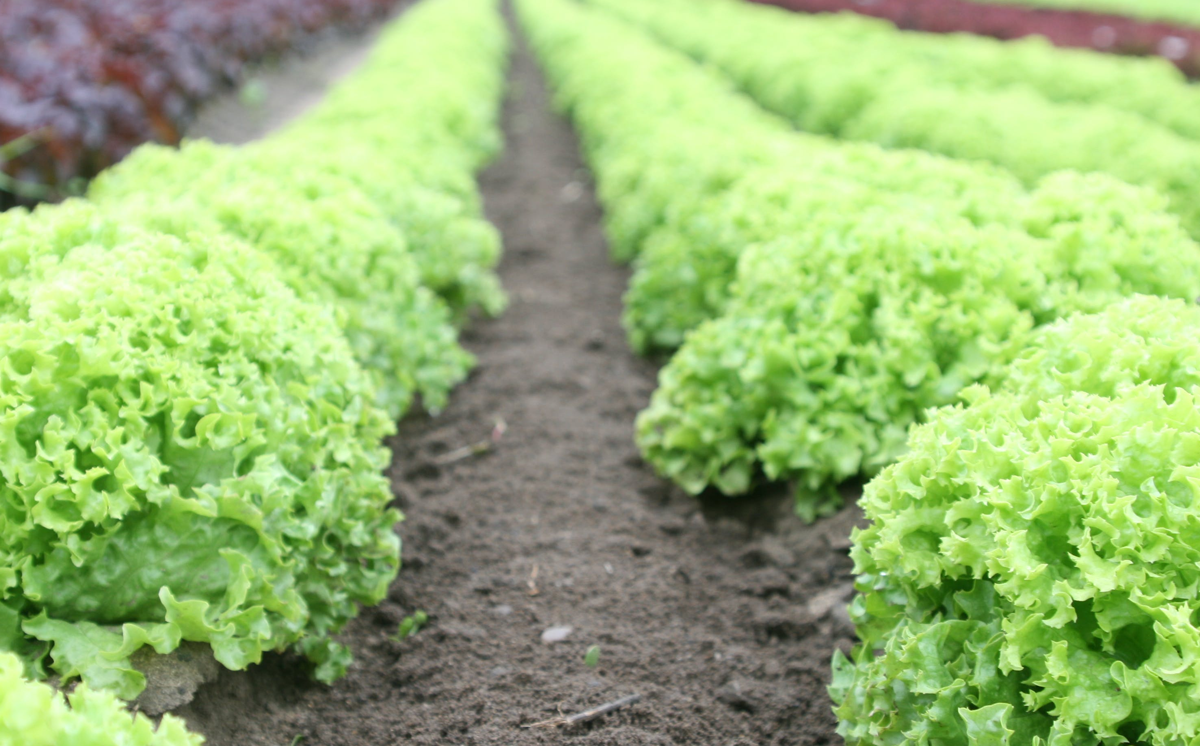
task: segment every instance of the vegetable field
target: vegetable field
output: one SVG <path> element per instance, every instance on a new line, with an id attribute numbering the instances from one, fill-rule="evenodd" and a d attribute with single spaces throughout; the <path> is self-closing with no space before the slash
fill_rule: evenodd
<path id="1" fill-rule="evenodd" d="M 264 82 L 267 105 L 225 100 L 180 143 L 144 143 L 104 164 L 73 196 L 0 212 L 0 745 L 696 744 L 798 746 L 1182 746 L 1200 740 L 1197 582 L 1200 464 L 1200 131 L 1197 89 L 1168 63 L 975 36 L 909 32 L 861 15 L 806 15 L 737 0 L 419 0 L 327 64 L 354 69 L 327 87 L 286 64 Z M 374 17 L 375 4 L 313 2 L 306 23 Z"/>

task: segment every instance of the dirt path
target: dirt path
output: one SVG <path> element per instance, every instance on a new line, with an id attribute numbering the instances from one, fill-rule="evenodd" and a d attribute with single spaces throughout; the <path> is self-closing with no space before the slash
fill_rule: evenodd
<path id="1" fill-rule="evenodd" d="M 354 70 L 366 60 L 375 38 L 386 22 L 381 20 L 364 29 L 328 29 L 303 41 L 302 48 L 286 55 L 281 60 L 266 64 L 249 74 L 241 90 L 225 93 L 206 103 L 185 131 L 185 137 L 206 138 L 218 143 L 240 145 L 262 137 L 295 119 L 320 101 L 329 87 Z M 398 0 L 391 17 L 397 16 L 416 0 Z"/>
<path id="2" fill-rule="evenodd" d="M 394 442 L 393 487 L 408 519 L 402 526 L 405 565 L 386 602 L 364 612 L 345 635 L 358 659 L 349 677 L 330 688 L 307 683 L 297 662 L 276 656 L 248 673 L 225 673 L 181 713 L 216 746 L 288 746 L 299 735 L 303 746 L 594 744 L 598 745 L 821 744 L 836 740 L 825 687 L 832 647 L 848 647 L 852 632 L 836 605 L 848 591 L 849 563 L 843 551 L 853 511 L 807 529 L 789 515 L 785 496 L 728 503 L 759 517 L 755 526 L 669 489 L 643 466 L 632 443 L 633 418 L 653 389 L 654 367 L 628 353 L 618 319 L 627 273 L 609 263 L 593 192 L 569 126 L 548 111 L 547 94 L 532 60 L 519 48 L 512 72 L 512 96 L 505 112 L 507 154 L 481 178 L 489 216 L 505 234 L 506 256 L 500 272 L 513 301 L 503 319 L 475 324 L 465 342 L 480 358 L 479 368 L 439 418 L 406 420 Z M 523 725 L 633 694 L 643 694 L 643 702 L 590 724 L 557 731 L 522 729 Z M 444 454 L 488 437 L 499 419 L 508 426 L 498 446 L 486 455 L 444 464 Z M 429 625 L 400 644 L 389 639 L 403 616 L 419 609 L 429 613 Z M 562 642 L 542 643 L 542 632 L 559 624 L 574 627 Z M 601 647 L 599 667 L 585 667 L 583 654 L 593 644 Z"/>

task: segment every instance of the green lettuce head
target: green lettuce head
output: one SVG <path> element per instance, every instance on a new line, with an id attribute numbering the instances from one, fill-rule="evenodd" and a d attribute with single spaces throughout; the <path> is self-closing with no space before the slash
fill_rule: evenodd
<path id="1" fill-rule="evenodd" d="M 1111 386 L 1111 397 L 1079 392 L 1044 399 L 1019 393 L 990 394 L 983 386 L 966 391 L 967 405 L 938 410 L 928 424 L 912 429 L 908 453 L 869 484 L 861 502 L 870 525 L 855 534 L 854 558 L 860 594 L 850 609 L 862 640 L 850 660 L 835 654 L 832 693 L 842 733 L 849 744 L 1027 745 L 1085 746 L 1131 742 L 1161 746 L 1194 743 L 1200 738 L 1200 597 L 1200 412 L 1194 389 L 1144 384 Z"/>
<path id="2" fill-rule="evenodd" d="M 112 694 L 91 690 L 83 683 L 65 697 L 47 685 L 23 680 L 21 661 L 13 654 L 0 653 L 0 743 L 28 746 L 200 746 L 205 741 L 201 736 L 189 733 L 182 721 L 169 715 L 164 716 L 157 728 L 145 715 L 131 713 Z"/>
<path id="3" fill-rule="evenodd" d="M 463 380 L 475 360 L 458 346 L 451 309 L 427 287 L 422 287 L 419 267 L 404 237 L 358 189 L 344 180 L 305 165 L 298 155 L 267 161 L 244 150 L 193 140 L 179 150 L 158 145 L 143 146 L 91 185 L 91 197 L 124 224 L 184 237 L 193 232 L 224 233 L 246 241 L 275 259 L 281 271 L 280 279 L 304 299 L 337 307 L 341 327 L 360 363 L 375 375 L 380 406 L 397 418 L 408 410 L 415 393 L 420 393 L 424 407 L 435 412 L 445 407 L 449 390 Z M 88 204 L 59 206 L 53 224 L 87 218 Z"/>
<path id="4" fill-rule="evenodd" d="M 114 228 L 93 222 L 56 242 L 0 241 L 0 648 L 20 653 L 32 672 L 39 672 L 47 652 L 57 673 L 131 699 L 145 684 L 128 657 L 144 645 L 166 654 L 185 640 L 208 643 L 221 664 L 237 670 L 259 660 L 264 651 L 294 647 L 314 662 L 318 679 L 330 680 L 343 672 L 350 654 L 330 639 L 365 603 L 378 603 L 398 568 L 399 544 L 387 481 L 380 475 L 389 455 L 379 444 L 392 427 L 329 309 L 304 302 L 278 280 L 279 270 L 263 253 L 231 239 L 193 237 L 187 242 L 163 235 L 126 232 L 111 248 L 97 241 Z"/>

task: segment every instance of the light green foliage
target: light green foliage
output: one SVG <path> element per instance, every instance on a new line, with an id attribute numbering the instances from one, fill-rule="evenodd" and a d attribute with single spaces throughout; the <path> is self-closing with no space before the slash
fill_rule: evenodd
<path id="1" fill-rule="evenodd" d="M 1147 20 L 1172 22 L 1190 26 L 1200 26 L 1200 8 L 1191 0 L 977 0 L 981 2 L 1000 3 L 1033 7 L 1085 11 L 1116 14 Z"/>
<path id="2" fill-rule="evenodd" d="M 801 113 L 806 127 L 821 131 L 832 129 L 874 96 L 882 77 L 905 84 L 982 91 L 1025 88 L 1052 102 L 1104 105 L 1136 113 L 1189 138 L 1200 137 L 1200 125 L 1194 115 L 1200 96 L 1177 68 L 1161 58 L 1131 58 L 1057 47 L 1038 36 L 1008 42 L 966 33 L 948 34 L 900 31 L 888 21 L 852 14 L 810 16 L 760 5 L 747 9 L 726 0 L 656 0 L 647 4 L 630 0 L 587 0 L 646 26 L 689 53 L 717 63 L 758 99 L 790 117 Z M 772 82 L 761 67 L 766 64 L 779 73 L 781 61 L 763 54 L 785 52 L 793 68 Z M 804 40 L 804 46 L 783 50 L 763 49 L 764 44 L 782 40 Z M 711 38 L 711 28 L 718 23 L 732 24 L 720 38 Z M 753 56 L 745 54 L 748 38 L 760 41 Z M 822 61 L 836 57 L 838 66 Z"/>
<path id="3" fill-rule="evenodd" d="M 359 359 L 376 376 L 381 405 L 395 418 L 407 411 L 414 393 L 420 393 L 425 407 L 436 412 L 445 405 L 449 390 L 463 379 L 474 360 L 458 346 L 449 308 L 421 284 L 418 268 L 401 232 L 385 219 L 373 202 L 344 180 L 304 164 L 280 163 L 256 148 L 232 148 L 194 140 L 180 149 L 145 145 L 93 183 L 90 198 L 126 222 L 179 236 L 194 232 L 224 232 L 243 239 L 277 258 L 285 282 L 304 298 L 337 305 L 345 334 Z"/>
<path id="4" fill-rule="evenodd" d="M 587 650 L 584 657 L 584 661 L 585 665 L 591 668 L 595 668 L 599 665 L 601 649 L 599 645 L 592 645 Z"/>
<path id="5" fill-rule="evenodd" d="M 509 40 L 507 30 L 493 0 L 442 0 L 413 6 L 399 22 L 384 30 L 367 63 L 341 84 L 313 111 L 261 145 L 274 162 L 311 164 L 354 183 L 399 227 L 417 259 L 424 283 L 444 297 L 456 311 L 478 306 L 492 316 L 504 309 L 506 299 L 492 270 L 500 258 L 500 236 L 484 218 L 473 174 L 499 153 L 502 143 L 499 121 Z"/>
<path id="6" fill-rule="evenodd" d="M 663 0 L 651 3 L 634 0 L 589 0 L 646 26 L 667 42 L 723 70 L 751 96 L 808 131 L 880 143 L 888 147 L 915 147 L 955 157 L 988 160 L 1010 169 L 1028 183 L 1057 170 L 1099 171 L 1163 191 L 1192 234 L 1200 233 L 1200 126 L 1194 114 L 1200 107 L 1200 94 L 1163 61 L 1119 58 L 1081 51 L 1057 50 L 1039 41 L 1008 43 L 977 37 L 933 35 L 899 31 L 884 22 L 852 15 L 814 17 L 728 0 Z"/>
<path id="7" fill-rule="evenodd" d="M 964 406 L 942 409 L 911 435 L 910 452 L 868 486 L 862 504 L 870 525 L 855 535 L 854 555 L 860 593 L 851 609 L 863 641 L 850 660 L 835 655 L 834 697 L 848 743 L 914 743 L 925 738 L 966 745 L 986 737 L 999 743 L 1093 744 L 1117 739 L 1150 744 L 1192 743 L 1198 738 L 1193 672 L 1186 662 L 1200 635 L 1194 623 L 1195 487 L 1200 461 L 1200 427 L 1194 398 L 1200 375 L 1196 330 L 1200 328 L 1200 309 L 1194 303 L 1143 296 L 1122 301 L 1096 314 L 1074 316 L 1039 329 L 1026 349 L 999 378 L 999 394 L 968 388 Z"/>
<path id="8" fill-rule="evenodd" d="M 695 494 L 711 485 L 730 495 L 748 491 L 760 470 L 770 479 L 799 479 L 798 508 L 808 517 L 837 505 L 833 486 L 851 476 L 874 473 L 903 453 L 907 429 L 927 408 L 951 403 L 960 387 L 996 376 L 1024 345 L 1030 328 L 1076 311 L 1093 311 L 1136 292 L 1191 299 L 1200 294 L 1200 250 L 1182 234 L 1174 218 L 1152 210 L 1156 195 L 1098 177 L 1061 174 L 1028 197 L 1014 217 L 1028 232 L 895 208 L 882 199 L 877 207 L 844 213 L 823 213 L 805 229 L 743 251 L 732 293 L 721 316 L 696 328 L 660 374 L 659 388 L 638 420 L 638 444 L 655 468 Z M 1063 198 L 1083 194 L 1091 201 L 1077 204 Z"/>
<path id="9" fill-rule="evenodd" d="M 362 605 L 379 602 L 399 567 L 399 547 L 381 440 L 393 432 L 393 418 L 418 391 L 436 409 L 470 362 L 456 344 L 450 304 L 459 315 L 476 304 L 495 311 L 504 303 L 491 268 L 500 244 L 481 218 L 471 172 L 495 151 L 505 29 L 493 0 L 429 0 L 388 31 L 371 64 L 287 133 L 241 149 L 194 142 L 178 151 L 148 145 L 92 188 L 96 204 L 76 202 L 0 216 L 0 649 L 18 653 L 30 673 L 44 675 L 47 662 L 61 675 L 130 699 L 145 686 L 129 655 L 145 646 L 166 654 L 185 640 L 208 643 L 223 666 L 242 669 L 270 650 L 294 649 L 312 661 L 316 678 L 328 682 L 345 673 L 351 653 L 331 639 Z"/>
<path id="10" fill-rule="evenodd" d="M 1136 292 L 1192 299 L 1200 293 L 1200 253 L 1159 194 L 1098 174 L 1059 173 L 1045 177 L 1030 191 L 998 169 L 923 154 L 771 131 L 753 111 L 738 119 L 745 101 L 705 72 L 606 14 L 551 0 L 525 0 L 519 7 L 539 54 L 586 137 L 613 150 L 594 149 L 603 194 L 605 161 L 623 153 L 651 174 L 688 175 L 670 159 L 659 172 L 655 146 L 707 138 L 708 116 L 675 117 L 659 111 L 655 128 L 641 123 L 642 112 L 657 107 L 658 91 L 670 91 L 678 110 L 722 117 L 727 142 L 745 145 L 744 176 L 693 190 L 686 184 L 669 195 L 635 262 L 625 317 L 633 346 L 644 351 L 682 346 L 660 374 L 660 387 L 638 422 L 638 445 L 655 468 L 695 494 L 711 486 L 731 495 L 746 492 L 760 476 L 798 480 L 801 512 L 810 517 L 833 506 L 836 483 L 856 475 L 873 473 L 903 453 L 906 429 L 929 407 L 948 404 L 962 386 L 994 376 L 1021 350 L 1031 329 L 1075 311 L 1092 311 Z M 643 196 L 632 165 L 611 188 Z M 757 164 L 762 140 L 781 158 Z"/>
<path id="11" fill-rule="evenodd" d="M 166 714 L 157 726 L 144 715 L 128 713 L 123 704 L 110 693 L 92 690 L 82 684 L 65 697 L 48 685 L 24 680 L 21 662 L 13 655 L 0 652 L 0 744 L 18 746 L 202 746 L 204 737 L 189 733 L 181 719 Z"/>
<path id="12" fill-rule="evenodd" d="M 1200 737 L 1194 659 L 1200 635 L 1196 625 L 1196 485 L 1200 476 L 1200 413 L 1193 390 L 1175 389 L 1171 398 L 1152 381 L 1118 388 L 1111 398 L 1078 392 L 1042 400 L 1023 394 L 990 394 L 981 387 L 966 392 L 967 405 L 937 411 L 929 424 L 913 429 L 907 455 L 869 484 L 861 503 L 870 525 L 855 533 L 854 560 L 861 594 L 851 608 L 862 642 L 849 661 L 837 653 L 832 693 L 847 743 L 1054 744 L 1138 743 L 1159 745 L 1193 743 Z M 1114 339 L 1116 311 L 1076 326 L 1098 328 Z M 1138 326 L 1153 318 L 1137 308 L 1133 303 L 1134 326 L 1124 336 L 1136 338 Z M 1142 348 L 1159 345 L 1151 333 Z"/>
<path id="13" fill-rule="evenodd" d="M 296 202 L 308 200 L 328 206 L 344 200 L 352 221 L 372 202 L 375 220 L 389 220 L 395 229 L 378 231 L 411 252 L 423 284 L 445 300 L 459 319 L 475 306 L 492 315 L 501 312 L 506 301 L 493 270 L 501 254 L 499 235 L 483 217 L 473 174 L 498 152 L 501 143 L 498 121 L 508 34 L 491 0 L 441 0 L 416 7 L 383 32 L 368 62 L 335 87 L 320 105 L 281 132 L 246 147 L 225 149 L 194 142 L 179 151 L 147 145 L 96 181 L 88 195 L 104 203 L 151 194 L 185 195 L 201 203 L 219 203 L 227 198 L 221 192 L 234 182 L 249 190 L 253 181 L 280 193 L 259 198 L 278 200 L 280 219 L 307 207 Z M 205 172 L 224 159 L 222 172 Z M 237 157 L 222 159 L 221 150 L 231 150 Z"/>
<path id="14" fill-rule="evenodd" d="M 423 610 L 418 610 L 411 615 L 404 618 L 399 624 L 396 639 L 403 640 L 418 633 L 428 620 L 428 615 Z"/>
<path id="15" fill-rule="evenodd" d="M 723 317 L 698 327 L 660 375 L 660 387 L 638 420 L 638 441 L 648 461 L 693 493 L 711 484 L 730 495 L 748 491 L 760 467 L 772 479 L 803 475 L 802 488 L 810 497 L 800 504 L 807 518 L 838 503 L 822 494 L 815 503 L 810 496 L 851 475 L 874 472 L 903 453 L 906 429 L 927 407 L 948 402 L 962 386 L 987 376 L 1000 362 L 1011 358 L 1034 323 L 1030 311 L 1046 282 L 1031 262 L 1013 262 L 1007 253 L 1032 252 L 1031 239 L 1011 232 L 974 230 L 969 224 L 925 223 L 883 210 L 868 210 L 842 218 L 849 223 L 834 230 L 817 230 L 749 248 L 743 256 L 731 308 Z"/>
<path id="16" fill-rule="evenodd" d="M 380 473 L 389 456 L 377 443 L 393 429 L 388 418 L 372 405 L 376 394 L 327 309 L 304 302 L 276 279 L 280 269 L 264 255 L 229 238 L 193 236 L 188 242 L 87 221 L 76 236 L 62 232 L 58 241 L 0 241 L 0 481 L 0 641 L 25 652 L 34 671 L 44 650 L 26 637 L 51 642 L 54 669 L 129 699 L 145 683 L 128 656 L 145 644 L 167 653 L 185 639 L 210 643 L 219 662 L 236 670 L 260 659 L 262 652 L 294 645 L 315 663 L 317 677 L 328 681 L 343 672 L 350 654 L 329 637 L 356 613 L 356 603 L 378 603 L 399 566 L 388 485 Z M 87 238 L 116 233 L 122 239 L 108 247 Z"/>
<path id="17" fill-rule="evenodd" d="M 1112 306 L 1097 314 L 1080 314 L 1041 328 L 1015 362 L 1001 371 L 994 383 L 1000 391 L 1019 394 L 1038 399 L 1049 399 L 1079 391 L 1110 397 L 1144 381 L 1163 386 L 1168 401 L 1173 400 L 1175 388 L 1188 389 L 1200 385 L 1200 348 L 1197 344 L 1197 332 L 1200 328 L 1200 308 L 1195 303 L 1152 297 L 1136 297 Z"/>
<path id="18" fill-rule="evenodd" d="M 1023 203 L 1026 193 L 1011 176 L 972 164 L 956 162 L 913 151 L 884 151 L 872 145 L 835 145 L 812 138 L 799 174 L 778 164 L 752 169 L 726 190 L 702 200 L 676 205 L 670 220 L 649 236 L 639 257 L 626 297 L 624 320 L 632 346 L 640 352 L 677 349 L 690 329 L 726 310 L 738 258 L 747 246 L 782 236 L 847 226 L 859 211 L 887 205 L 889 210 L 931 216 L 964 217 L 978 224 L 1010 222 Z"/>
<path id="19" fill-rule="evenodd" d="M 694 205 L 742 178 L 748 169 L 778 161 L 790 162 L 807 150 L 789 135 L 786 122 L 766 113 L 718 77 L 699 71 L 682 55 L 644 54 L 645 40 L 630 35 L 632 29 L 583 8 L 533 1 L 518 4 L 532 46 L 545 67 L 558 106 L 570 115 L 596 179 L 598 195 L 605 208 L 605 222 L 614 258 L 626 262 L 638 255 L 647 236 L 667 220 L 678 205 Z"/>

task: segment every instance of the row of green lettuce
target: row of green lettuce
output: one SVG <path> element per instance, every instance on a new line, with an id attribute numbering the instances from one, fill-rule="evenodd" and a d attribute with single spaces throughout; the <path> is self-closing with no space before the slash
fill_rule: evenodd
<path id="1" fill-rule="evenodd" d="M 1174 22 L 1187 26 L 1200 27 L 1200 7 L 1192 0 L 972 0 L 979 2 L 1027 6 L 1037 8 L 1094 12 L 1127 16 L 1148 21 Z"/>
<path id="2" fill-rule="evenodd" d="M 809 515 L 835 506 L 836 487 L 846 479 L 876 472 L 903 452 L 908 427 L 926 408 L 951 403 L 961 387 L 993 377 L 1024 347 L 1036 327 L 1076 311 L 1094 311 L 1135 292 L 1189 299 L 1200 295 L 1200 251 L 1158 194 L 1098 174 L 1056 173 L 1029 189 L 996 167 L 796 133 L 713 74 L 601 11 L 534 0 L 525 15 L 559 101 L 575 122 L 594 172 L 615 254 L 634 263 L 624 320 L 634 347 L 643 352 L 671 354 L 649 408 L 638 419 L 638 441 L 650 464 L 694 494 L 712 486 L 730 495 L 746 492 L 762 477 L 797 480 L 799 505 Z"/>
<path id="3" fill-rule="evenodd" d="M 166 655 L 186 640 L 207 643 L 222 666 L 241 670 L 269 651 L 291 648 L 311 660 L 317 680 L 330 681 L 345 673 L 351 652 L 332 638 L 364 605 L 380 602 L 399 569 L 398 520 L 384 471 L 390 459 L 382 441 L 415 401 L 436 412 L 474 363 L 457 342 L 459 326 L 474 309 L 497 314 L 506 303 L 493 270 L 500 248 L 497 232 L 483 219 L 474 174 L 501 146 L 498 118 L 508 40 L 495 0 L 426 0 L 384 31 L 367 62 L 299 121 L 255 144 L 233 148 L 195 140 L 178 149 L 147 145 L 95 181 L 86 199 L 0 214 L 0 650 L 17 654 L 29 676 L 59 675 L 131 700 L 146 684 L 130 656 L 145 646 Z M 42 716 L 21 743 L 93 743 L 54 735 Z M 75 709 L 99 725 L 107 704 L 81 693 Z M 0 701 L 7 704 L 14 667 L 7 656 L 0 661 Z M 46 699 L 18 686 L 11 696 Z"/>
<path id="4" fill-rule="evenodd" d="M 1108 173 L 1130 183 L 1153 187 L 1165 193 L 1193 236 L 1200 235 L 1200 91 L 1164 60 L 1124 58 L 1080 50 L 1057 49 L 1038 39 L 1010 43 L 969 35 L 942 35 L 901 31 L 884 21 L 851 14 L 812 16 L 734 0 L 596 0 L 598 4 L 650 30 L 660 39 L 725 72 L 750 96 L 806 131 L 897 148 L 916 148 L 953 157 L 990 161 L 1006 168 L 1030 185 L 1048 174 L 1065 169 Z"/>
<path id="5" fill-rule="evenodd" d="M 739 96 L 727 82 L 602 12 L 565 0 L 517 0 L 521 20 L 594 169 L 615 252 L 635 262 L 626 320 L 634 343 L 664 352 L 682 340 L 638 429 L 648 460 L 690 490 L 746 491 L 757 469 L 813 487 L 880 470 L 861 500 L 869 525 L 854 535 L 858 595 L 851 610 L 862 640 L 850 659 L 836 654 L 833 694 L 842 733 L 850 744 L 1058 745 L 1132 742 L 1171 746 L 1200 740 L 1200 632 L 1195 621 L 1200 612 L 1200 417 L 1197 412 L 1200 251 L 1156 194 L 1099 175 L 1055 174 L 1030 190 L 990 167 L 795 134 Z M 656 337 L 672 309 L 690 308 L 694 328 Z M 658 292 L 662 313 L 636 311 Z M 830 504 L 806 502 L 810 516 Z"/>

